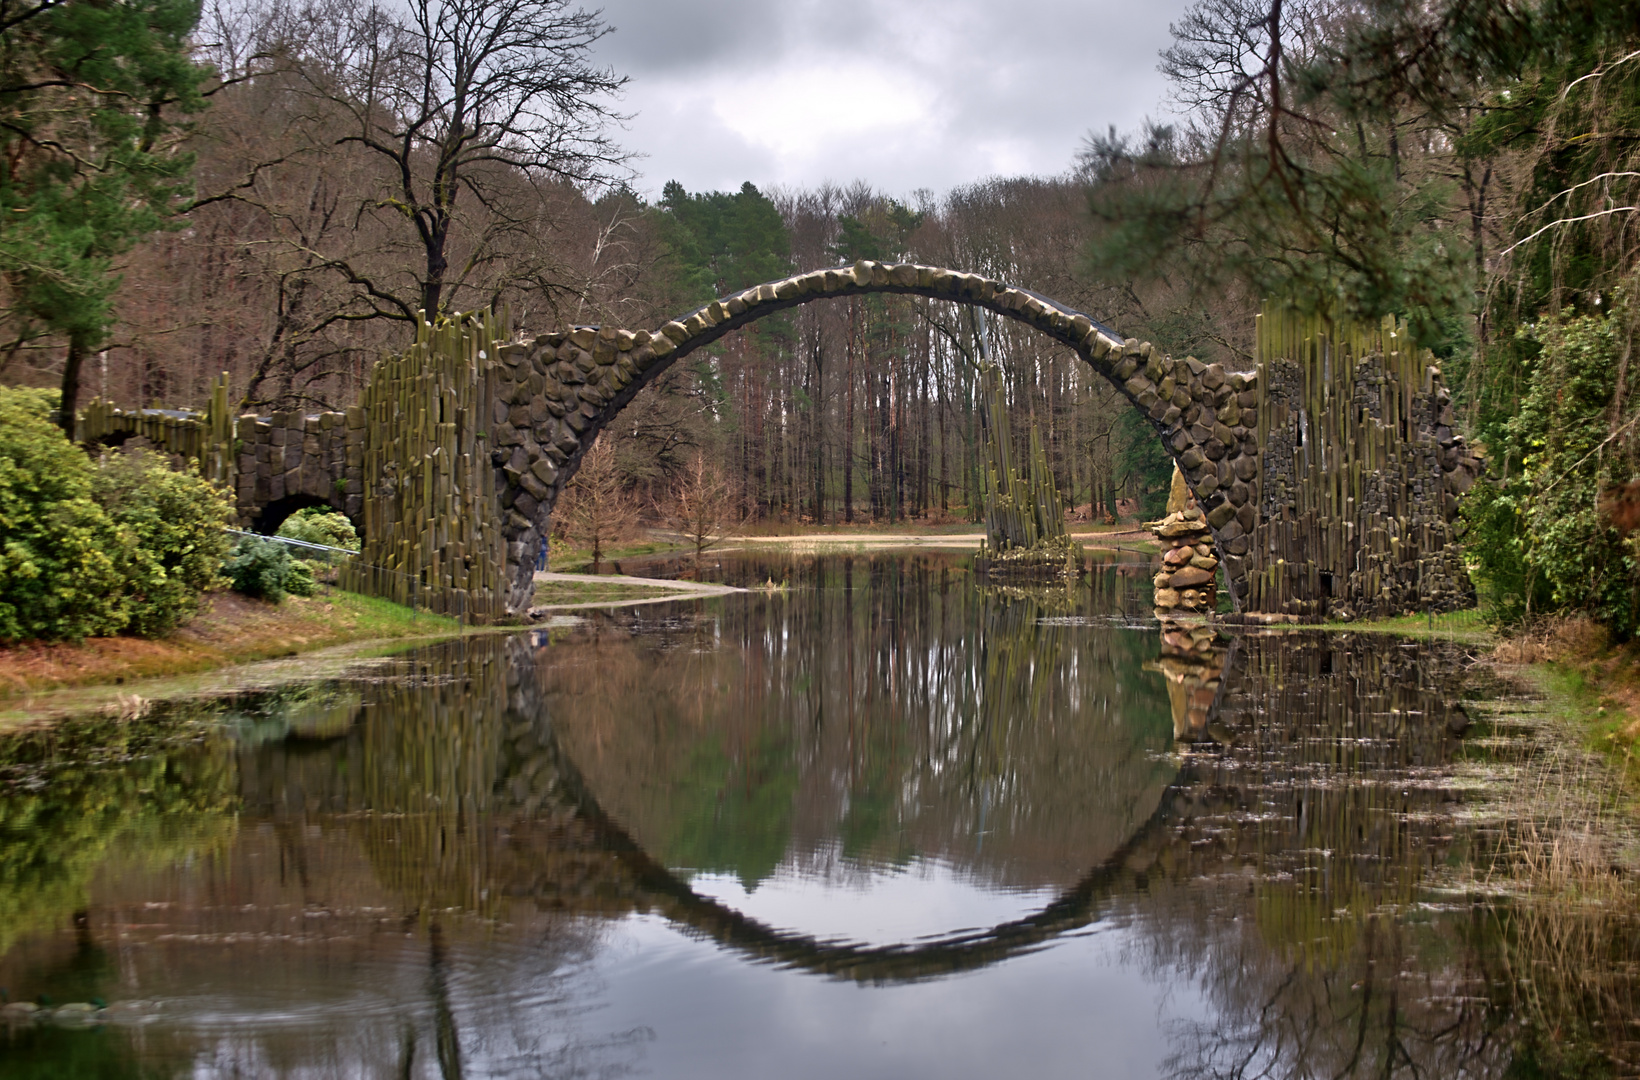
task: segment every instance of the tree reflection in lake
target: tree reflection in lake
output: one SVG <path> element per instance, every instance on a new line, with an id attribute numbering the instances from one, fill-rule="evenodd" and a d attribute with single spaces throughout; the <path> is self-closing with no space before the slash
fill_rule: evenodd
<path id="1" fill-rule="evenodd" d="M 99 1034 L 30 1022 L 0 1037 L 0 1076 L 82 1073 L 218 1076 L 687 1075 L 1062 1075 L 1101 1070 L 1188 1077 L 1621 1075 L 1638 943 L 1624 918 L 1560 923 L 1448 889 L 1493 839 L 1463 818 L 1453 768 L 1469 750 L 1464 657 L 1448 646 L 1346 634 L 1222 634 L 1223 669 L 1192 674 L 1212 701 L 1168 697 L 1154 625 L 1141 626 L 1147 568 L 1098 569 L 1084 584 L 1052 594 L 975 589 L 953 557 L 751 560 L 734 573 L 786 581 L 786 591 L 592 615 L 578 629 L 451 641 L 339 683 L 224 703 L 203 719 L 4 740 L 6 829 L 0 832 L 0 985 L 20 998 L 105 999 L 117 1006 Z"/>
<path id="2" fill-rule="evenodd" d="M 733 598 L 717 615 L 674 628 L 649 628 L 640 614 L 606 618 L 595 636 L 553 650 L 542 676 L 558 738 L 608 812 L 655 858 L 678 869 L 732 873 L 751 889 L 789 860 L 795 872 L 849 874 L 918 857 L 947 859 L 1006 888 L 1067 886 L 1106 858 L 1153 813 L 1172 774 L 1170 720 L 1143 663 L 1155 650 L 1150 634 L 1137 630 L 1092 634 L 1062 618 L 1085 598 L 977 589 L 934 559 L 846 558 L 805 567 L 784 594 Z"/>

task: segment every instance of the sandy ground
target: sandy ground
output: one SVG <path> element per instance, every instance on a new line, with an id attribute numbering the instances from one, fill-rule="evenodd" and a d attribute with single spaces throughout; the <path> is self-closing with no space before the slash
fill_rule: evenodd
<path id="1" fill-rule="evenodd" d="M 618 608 L 671 601 L 678 599 L 725 595 L 749 590 L 724 585 L 639 577 L 616 574 L 602 574 L 595 576 L 578 573 L 560 573 L 547 571 L 534 573 L 535 583 L 560 582 L 603 585 L 610 584 L 651 587 L 668 590 L 665 595 L 616 600 L 540 605 L 530 608 L 530 617 L 535 618 L 542 614 L 563 611 Z"/>

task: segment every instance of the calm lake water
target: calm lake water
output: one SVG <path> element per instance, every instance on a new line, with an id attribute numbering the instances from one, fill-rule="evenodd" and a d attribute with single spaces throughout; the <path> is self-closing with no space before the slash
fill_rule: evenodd
<path id="1" fill-rule="evenodd" d="M 159 705 L 134 722 L 87 719 L 0 740 L 0 989 L 41 1009 L 0 1011 L 0 1077 L 1508 1077 L 1633 1075 L 1637 942 L 1628 919 L 1546 925 L 1471 884 L 1510 825 L 1478 812 L 1470 778 L 1511 751 L 1464 647 L 1358 634 L 1226 634 L 1184 656 L 1148 616 L 1149 566 L 1099 563 L 1075 589 L 1030 593 L 977 587 L 956 555 L 724 558 L 715 571 L 730 583 L 784 583 L 780 590 L 590 614 L 573 626 L 452 642 L 362 667 L 356 677 L 217 701 Z"/>

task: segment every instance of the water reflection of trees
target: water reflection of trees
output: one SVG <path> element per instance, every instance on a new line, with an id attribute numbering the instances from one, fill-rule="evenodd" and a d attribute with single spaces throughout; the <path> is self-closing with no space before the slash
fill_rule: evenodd
<path id="1" fill-rule="evenodd" d="M 1173 770 L 1165 759 L 1172 725 L 1153 679 L 1140 669 L 1155 647 L 1143 632 L 1089 627 L 1064 616 L 1087 611 L 1085 592 L 1060 597 L 978 590 L 942 560 L 852 558 L 811 562 L 786 593 L 731 598 L 710 615 L 671 630 L 630 636 L 621 629 L 641 615 L 608 620 L 598 639 L 553 649 L 542 676 L 560 741 L 606 809 L 656 858 L 672 866 L 733 872 L 754 885 L 785 859 L 842 860 L 831 872 L 902 861 L 913 855 L 944 857 L 1006 884 L 1070 883 L 1125 841 L 1153 810 Z"/>
<path id="2" fill-rule="evenodd" d="M 2 759 L 13 781 L 52 758 L 61 784 L 3 804 L 39 835 L 0 849 L 0 901 L 19 926 L 0 981 L 13 986 L 134 984 L 225 986 L 215 1012 L 246 1017 L 241 1030 L 144 1038 L 248 1072 L 387 1063 L 421 1076 L 498 1066 L 615 1074 L 641 1061 L 644 1032 L 604 1034 L 575 1027 L 576 973 L 598 950 L 598 921 L 576 916 L 651 910 L 754 956 L 868 981 L 922 978 L 997 962 L 1100 917 L 1125 921 L 1158 979 L 1197 986 L 1208 1010 L 1173 1025 L 1176 1077 L 1599 1076 L 1634 1012 L 1635 926 L 1616 913 L 1576 920 L 1431 892 L 1450 864 L 1471 861 L 1470 832 L 1454 821 L 1450 765 L 1462 748 L 1461 657 L 1444 647 L 1340 634 L 1235 637 L 1213 719 L 1181 747 L 1185 764 L 1165 797 L 1173 723 L 1156 677 L 1139 673 L 1155 639 L 1088 623 L 1089 590 L 1056 597 L 980 592 L 940 560 L 826 562 L 786 593 L 735 598 L 659 625 L 645 611 L 604 618 L 569 641 L 533 651 L 528 637 L 470 639 L 423 652 L 366 680 L 241 711 L 239 746 L 194 732 L 153 750 L 138 727 L 94 733 L 95 755 L 12 741 Z M 784 861 L 838 856 L 828 873 L 858 873 L 917 854 L 941 855 L 1001 883 L 1077 883 L 1044 912 L 984 935 L 882 950 L 813 941 L 698 901 L 666 866 L 730 869 L 754 883 Z M 80 944 L 39 933 L 89 907 Z M 235 984 L 247 954 L 232 941 L 260 941 L 254 986 Z M 305 1025 L 260 1026 L 267 1010 L 309 1018 Z M 126 946 L 118 958 L 98 943 L 116 922 Z M 156 945 L 179 933 L 198 946 Z"/>
<path id="3" fill-rule="evenodd" d="M 94 719 L 73 721 L 0 739 L 0 958 L 22 937 L 67 924 L 72 913 L 85 908 L 90 880 L 114 850 L 139 865 L 159 865 L 221 849 L 234 834 L 236 797 L 232 742 L 211 724 L 215 710 L 183 706 L 161 709 L 141 720 Z"/>
<path id="4" fill-rule="evenodd" d="M 1196 744 L 1176 795 L 1172 866 L 1152 879 L 1131 917 L 1146 930 L 1149 963 L 1166 978 L 1194 980 L 1212 1006 L 1207 1017 L 1177 1024 L 1169 1072 L 1178 1077 L 1471 1077 L 1587 1075 L 1588 1049 L 1547 1056 L 1540 1051 L 1546 1029 L 1569 1040 L 1581 1006 L 1562 994 L 1550 1028 L 1531 1007 L 1541 970 L 1522 980 L 1521 912 L 1432 891 L 1444 866 L 1471 858 L 1469 833 L 1455 823 L 1446 767 L 1461 750 L 1463 658 L 1450 647 L 1352 635 L 1297 634 L 1238 638 L 1228 664 L 1213 739 Z M 1587 963 L 1621 939 L 1608 935 L 1558 959 L 1562 973 Z M 1578 1066 L 1567 1072 L 1543 1067 L 1550 1058 Z"/>

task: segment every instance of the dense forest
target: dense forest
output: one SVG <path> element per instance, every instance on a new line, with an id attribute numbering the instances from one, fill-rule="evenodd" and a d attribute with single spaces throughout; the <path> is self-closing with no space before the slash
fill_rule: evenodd
<path id="1" fill-rule="evenodd" d="M 1492 474 L 1466 506 L 1470 556 L 1495 609 L 1509 617 L 1560 607 L 1591 611 L 1626 634 L 1640 622 L 1640 560 L 1621 526 L 1640 519 L 1633 375 L 1640 134 L 1640 17 L 1622 0 L 1198 0 L 1175 25 L 1160 64 L 1172 91 L 1141 132 L 1094 131 L 1060 176 L 987 179 L 949 192 L 885 193 L 865 182 L 815 188 L 692 192 L 669 182 L 654 202 L 638 196 L 640 160 L 618 142 L 622 75 L 591 60 L 605 22 L 560 0 L 419 0 L 392 10 L 353 0 L 255 0 L 200 9 L 189 0 L 4 0 L 0 27 L 0 382 L 61 387 L 65 407 L 97 395 L 124 405 L 194 405 L 223 370 L 247 412 L 351 405 L 376 358 L 405 344 L 417 315 L 503 306 L 526 334 L 573 323 L 654 326 L 717 295 L 778 276 L 863 259 L 922 261 L 995 276 L 1080 308 L 1125 333 L 1232 367 L 1247 360 L 1259 301 L 1359 319 L 1401 314 L 1442 360 Z M 693 462 L 720 468 L 746 517 L 818 524 L 971 518 L 977 509 L 976 335 L 985 334 L 1002 367 L 1015 431 L 1039 431 L 1067 503 L 1087 518 L 1157 507 L 1170 465 L 1141 419 L 1070 354 L 1024 332 L 917 299 L 874 297 L 802 308 L 736 333 L 641 396 L 612 433 L 614 468 L 634 505 L 660 512 Z"/>

